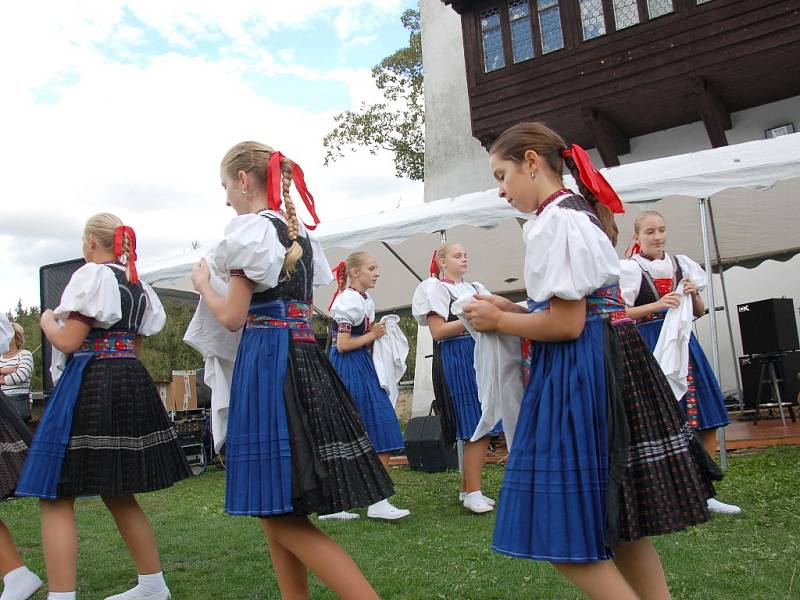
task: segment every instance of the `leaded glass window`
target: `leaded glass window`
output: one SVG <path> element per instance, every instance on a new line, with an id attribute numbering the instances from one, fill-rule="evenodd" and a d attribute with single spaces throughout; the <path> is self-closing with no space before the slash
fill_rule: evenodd
<path id="1" fill-rule="evenodd" d="M 564 45 L 560 14 L 559 4 L 558 0 L 537 0 L 537 9 L 540 28 L 540 34 L 543 54 L 561 49 Z"/>
<path id="2" fill-rule="evenodd" d="M 512 47 L 512 54 L 514 63 L 518 63 L 533 57 L 534 53 L 530 14 L 529 0 L 509 0 L 508 7 Z"/>
<path id="3" fill-rule="evenodd" d="M 674 9 L 672 0 L 647 0 L 648 14 L 650 19 L 656 18 L 672 12 Z"/>
<path id="4" fill-rule="evenodd" d="M 638 24 L 640 20 L 637 0 L 613 0 L 613 4 L 615 24 L 615 29 L 620 30 Z"/>
<path id="5" fill-rule="evenodd" d="M 483 45 L 484 65 L 485 72 L 490 72 L 505 67 L 505 60 L 502 36 L 500 13 L 499 9 L 495 7 L 481 11 L 481 28 Z"/>
<path id="6" fill-rule="evenodd" d="M 589 40 L 606 34 L 602 0 L 580 0 L 580 11 L 583 35 L 583 40 Z"/>

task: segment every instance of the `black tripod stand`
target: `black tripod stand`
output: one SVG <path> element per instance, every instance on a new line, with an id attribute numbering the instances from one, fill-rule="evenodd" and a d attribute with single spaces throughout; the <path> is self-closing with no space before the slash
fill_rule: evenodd
<path id="1" fill-rule="evenodd" d="M 778 376 L 778 364 L 784 353 L 775 353 L 755 356 L 754 359 L 760 363 L 760 371 L 758 383 L 758 388 L 755 405 L 754 420 L 754 425 L 757 425 L 760 416 L 759 412 L 761 403 L 762 393 L 766 385 L 768 395 L 771 389 L 774 401 L 777 405 L 782 424 L 786 424 L 783 407 L 787 405 L 792 422 L 796 422 L 796 418 L 794 412 L 791 400 L 784 404 L 779 383 L 784 382 Z M 784 377 L 789 376 L 785 372 Z"/>

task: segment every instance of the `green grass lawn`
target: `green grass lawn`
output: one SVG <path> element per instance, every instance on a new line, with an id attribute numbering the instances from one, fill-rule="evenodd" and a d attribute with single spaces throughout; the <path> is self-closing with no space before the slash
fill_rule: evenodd
<path id="1" fill-rule="evenodd" d="M 396 505 L 412 509 L 412 516 L 399 523 L 375 522 L 364 517 L 356 522 L 325 523 L 322 528 L 348 549 L 384 599 L 574 599 L 582 597 L 546 564 L 503 557 L 489 550 L 494 517 L 468 514 L 457 502 L 458 473 L 424 474 L 400 468 L 392 470 L 397 490 Z M 760 453 L 732 456 L 726 479 L 718 487 L 720 499 L 743 505 L 743 516 L 713 518 L 711 523 L 656 540 L 675 600 L 737 599 L 786 600 L 800 597 L 800 448 L 775 448 Z M 228 517 L 223 512 L 224 471 L 216 469 L 164 491 L 139 496 L 155 527 L 165 573 L 175 599 L 218 599 L 235 600 L 279 598 L 261 531 L 255 519 Z M 135 582 L 134 568 L 108 514 L 99 499 L 83 499 L 76 504 L 80 541 L 78 599 L 95 600 L 126 589 Z M 11 529 L 28 565 L 44 577 L 37 502 L 25 499 L 3 503 L 0 514 Z M 488 466 L 484 492 L 496 498 L 502 476 L 502 467 Z M 316 581 L 312 580 L 312 598 L 335 598 Z M 47 595 L 41 591 L 35 598 L 42 600 Z"/>

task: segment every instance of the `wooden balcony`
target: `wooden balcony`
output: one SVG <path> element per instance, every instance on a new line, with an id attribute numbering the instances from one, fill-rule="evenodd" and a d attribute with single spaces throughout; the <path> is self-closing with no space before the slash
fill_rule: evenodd
<path id="1" fill-rule="evenodd" d="M 489 1 L 443 0 L 461 14 L 473 135 L 486 147 L 506 128 L 520 121 L 535 120 L 546 122 L 571 142 L 598 149 L 607 167 L 619 164 L 618 155 L 629 152 L 629 138 L 703 120 L 712 147 L 727 145 L 725 131 L 731 128 L 730 113 L 800 94 L 800 0 L 710 0 L 697 5 L 696 0 L 674 0 L 675 12 L 614 32 L 610 0 L 603 0 L 606 8 L 606 35 L 583 42 L 578 0 L 561 0 L 560 7 L 565 48 L 544 55 L 537 40 L 536 57 L 514 64 L 510 57 L 510 40 L 508 24 L 503 25 L 506 67 L 484 73 L 480 17 L 482 9 L 505 4 L 504 0 Z M 536 2 L 530 2 L 534 20 Z"/>

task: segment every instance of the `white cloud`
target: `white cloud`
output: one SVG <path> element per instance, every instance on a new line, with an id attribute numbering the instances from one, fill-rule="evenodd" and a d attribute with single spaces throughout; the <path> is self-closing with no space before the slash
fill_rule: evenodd
<path id="1" fill-rule="evenodd" d="M 321 137 L 333 127 L 332 112 L 320 114 L 258 95 L 243 80 L 258 56 L 257 69 L 271 75 L 290 74 L 313 81 L 334 79 L 347 85 L 351 106 L 379 98 L 367 69 L 342 68 L 323 73 L 294 63 L 292 56 L 276 51 L 277 59 L 257 43 L 257 36 L 282 27 L 297 27 L 322 13 L 369 21 L 367 15 L 398 8 L 399 2 L 378 0 L 289 3 L 239 2 L 119 2 L 115 0 L 92 0 L 79 4 L 52 2 L 52 10 L 20 5 L 12 11 L 26 11 L 0 23 L 0 51 L 11 58 L 0 103 L 0 126 L 4 140 L 0 152 L 4 176 L 3 217 L 0 221 L 0 311 L 12 307 L 20 296 L 27 305 L 38 303 L 38 266 L 75 257 L 79 254 L 81 230 L 86 218 L 102 210 L 112 210 L 137 230 L 142 261 L 189 248 L 194 240 L 207 242 L 218 238 L 233 213 L 225 207 L 218 172 L 220 158 L 231 145 L 243 139 L 259 139 L 274 146 L 302 164 L 324 221 L 394 207 L 402 196 L 405 203 L 421 201 L 421 185 L 395 179 L 391 157 L 358 153 L 324 169 Z M 113 62 L 97 48 L 111 40 L 132 50 L 145 38 L 141 27 L 124 23 L 126 11 L 171 39 L 195 43 L 198 37 L 225 34 L 242 44 L 217 61 L 171 53 L 125 64 Z M 36 102 L 33 90 L 67 75 L 78 82 L 60 86 L 54 102 Z M 364 25 L 352 24 L 346 33 L 364 32 Z M 35 23 L 36 36 L 18 23 Z M 248 26 L 254 22 L 264 29 L 260 34 Z"/>

